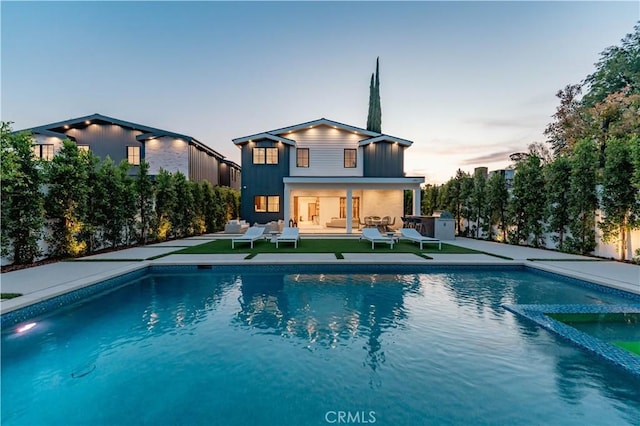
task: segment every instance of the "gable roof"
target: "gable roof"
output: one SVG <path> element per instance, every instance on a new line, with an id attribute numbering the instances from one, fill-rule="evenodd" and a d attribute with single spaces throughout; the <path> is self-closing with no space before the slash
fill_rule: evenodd
<path id="1" fill-rule="evenodd" d="M 291 145 L 295 145 L 295 141 L 291 139 L 283 137 L 282 135 L 305 129 L 309 129 L 318 126 L 326 126 L 353 132 L 367 137 L 359 142 L 360 146 L 366 145 L 372 143 L 384 141 L 395 142 L 405 146 L 409 146 L 413 143 L 408 140 L 386 135 L 324 118 L 319 119 L 290 126 L 239 138 L 232 140 L 234 144 L 239 145 L 249 142 L 253 140 L 269 139 L 282 142 Z"/>
<path id="2" fill-rule="evenodd" d="M 190 136 L 122 120 L 96 113 L 94 114 L 52 123 L 21 130 L 33 133 L 59 137 L 63 139 L 67 138 L 75 141 L 73 136 L 65 134 L 65 131 L 71 128 L 92 124 L 113 124 L 134 130 L 140 131 L 143 133 L 135 137 L 138 141 L 142 142 L 164 136 L 173 137 L 178 139 L 182 139 L 196 146 L 200 149 L 220 159 L 224 158 L 224 156 Z"/>

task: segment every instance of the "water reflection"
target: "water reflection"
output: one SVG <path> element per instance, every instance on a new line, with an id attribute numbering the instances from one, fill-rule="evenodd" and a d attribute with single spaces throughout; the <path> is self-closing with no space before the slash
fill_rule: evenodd
<path id="1" fill-rule="evenodd" d="M 294 339 L 296 343 L 302 342 L 308 350 L 329 349 L 350 344 L 357 339 L 364 338 L 364 348 L 367 353 L 365 364 L 375 371 L 385 360 L 381 337 L 386 330 L 403 327 L 407 314 L 404 304 L 405 293 L 419 291 L 419 282 L 412 275 L 410 280 L 396 275 L 263 274 L 255 275 L 243 275 L 241 283 L 240 310 L 236 316 L 237 323 L 242 326 Z"/>

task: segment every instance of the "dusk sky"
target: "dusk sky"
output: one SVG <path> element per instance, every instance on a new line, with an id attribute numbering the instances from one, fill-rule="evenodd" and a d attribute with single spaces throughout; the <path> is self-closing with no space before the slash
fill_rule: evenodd
<path id="1" fill-rule="evenodd" d="M 2 41 L 1 68 L 1 118 L 16 130 L 96 113 L 192 136 L 239 164 L 240 152 L 231 139 L 325 117 L 354 126 L 366 127 L 370 77 L 379 55 L 383 133 L 415 141 L 404 157 L 407 176 L 426 176 L 426 183 L 444 183 L 459 168 L 471 172 L 475 166 L 487 166 L 491 170 L 509 166 L 508 154 L 524 150 L 531 142 L 544 142 L 543 132 L 558 104 L 555 93 L 569 83 L 578 83 L 592 72 L 602 50 L 618 44 L 640 18 L 640 2 L 165 2 L 1 2 Z"/>

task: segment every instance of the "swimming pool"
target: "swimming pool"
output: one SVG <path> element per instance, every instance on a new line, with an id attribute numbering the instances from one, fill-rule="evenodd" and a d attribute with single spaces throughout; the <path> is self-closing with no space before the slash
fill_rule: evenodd
<path id="1" fill-rule="evenodd" d="M 355 267 L 337 269 L 329 267 L 282 268 L 215 267 L 211 269 L 153 267 L 108 291 L 12 325 L 3 319 L 1 416 L 5 425 L 47 424 L 68 425 L 160 424 L 289 425 L 358 423 L 405 425 L 424 424 L 635 424 L 640 416 L 640 379 L 503 309 L 503 304 L 638 304 L 637 299 L 521 268 L 485 268 Z M 16 331 L 27 324 L 35 324 L 31 329 Z"/>

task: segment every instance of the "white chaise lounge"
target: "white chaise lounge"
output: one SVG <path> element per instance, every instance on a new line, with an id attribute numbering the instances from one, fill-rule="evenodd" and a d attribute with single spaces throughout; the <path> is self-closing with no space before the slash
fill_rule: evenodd
<path id="1" fill-rule="evenodd" d="M 232 238 L 232 249 L 235 249 L 235 242 L 246 242 L 250 243 L 252 249 L 253 247 L 253 242 L 264 238 L 264 232 L 265 228 L 261 227 L 250 227 L 243 235 L 236 237 Z"/>
<path id="2" fill-rule="evenodd" d="M 424 243 L 437 243 L 440 251 L 441 249 L 441 241 L 438 239 L 424 236 L 419 233 L 416 229 L 410 228 L 401 228 L 400 231 L 402 236 L 401 238 L 409 240 L 414 242 L 418 242 L 420 244 L 420 248 L 422 251 Z"/>
<path id="3" fill-rule="evenodd" d="M 285 242 L 290 242 L 294 243 L 294 248 L 297 248 L 297 244 L 300 238 L 299 235 L 299 228 L 284 227 L 281 235 L 275 238 L 276 248 L 278 248 L 278 244 Z"/>
<path id="4" fill-rule="evenodd" d="M 362 236 L 360 237 L 361 241 L 363 239 L 371 241 L 372 251 L 374 248 L 376 243 L 383 243 L 390 244 L 391 249 L 395 243 L 394 238 L 383 235 L 379 232 L 377 228 L 362 228 Z"/>

